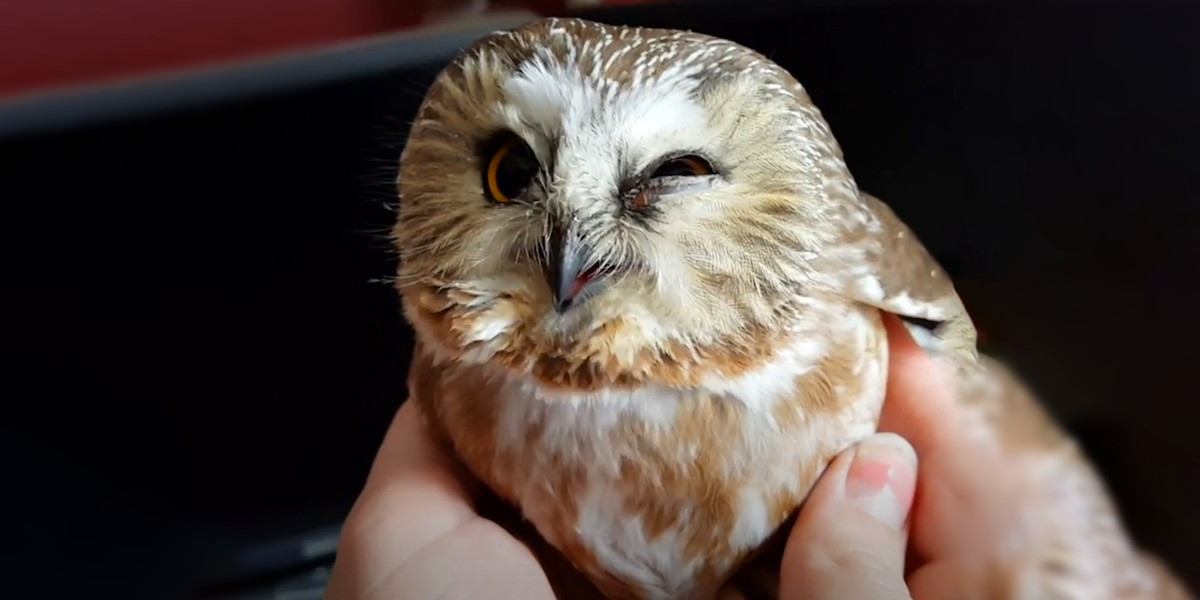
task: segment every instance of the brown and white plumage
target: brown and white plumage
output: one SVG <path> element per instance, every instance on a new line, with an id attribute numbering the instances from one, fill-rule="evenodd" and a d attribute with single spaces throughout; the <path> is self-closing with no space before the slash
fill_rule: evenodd
<path id="1" fill-rule="evenodd" d="M 886 378 L 887 348 L 880 310 L 943 323 L 924 343 L 960 363 L 963 401 L 980 422 L 964 423 L 1029 465 L 1039 542 L 1017 565 L 998 559 L 997 569 L 1018 569 L 1009 589 L 1035 592 L 989 597 L 1086 599 L 1169 598 L 1153 587 L 1169 578 L 1139 563 L 1098 480 L 1072 445 L 1008 377 L 998 376 L 975 354 L 975 331 L 948 278 L 909 230 L 883 203 L 859 190 L 825 121 L 798 82 L 767 58 L 731 42 L 688 32 L 615 27 L 577 20 L 550 19 L 488 37 L 463 53 L 437 78 L 420 110 L 401 159 L 399 216 L 393 233 L 402 259 L 397 281 L 406 315 L 419 336 L 409 387 L 429 426 L 481 482 L 519 508 L 530 523 L 610 598 L 636 600 L 711 599 L 797 508 L 831 457 L 876 429 Z M 526 153 L 518 187 L 487 178 L 512 147 Z"/>

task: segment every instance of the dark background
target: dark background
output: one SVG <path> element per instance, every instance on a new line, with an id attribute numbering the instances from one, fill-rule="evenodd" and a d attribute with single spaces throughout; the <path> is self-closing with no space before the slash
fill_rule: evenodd
<path id="1" fill-rule="evenodd" d="M 336 524 L 351 504 L 392 414 L 402 399 L 411 338 L 386 279 L 396 268 L 386 242 L 396 161 L 408 123 L 438 64 L 403 65 L 377 76 L 0 142 L 0 207 L 8 304 L 2 332 L 10 356 L 4 377 L 7 515 L 16 529 L 10 589 L 23 598 L 118 597 L 131 600 L 190 597 L 203 587 L 252 574 L 235 559 L 249 545 Z M 587 12 L 602 21 L 688 28 L 735 39 L 774 57 L 804 82 L 834 128 L 863 187 L 890 202 L 960 281 L 964 297 L 1001 352 L 1017 363 L 1108 475 L 1137 537 L 1200 587 L 1200 459 L 1195 296 L 1200 192 L 1200 12 L 1183 4 L 1142 3 L 868 3 L 810 8 L 741 7 L 712 2 Z"/>

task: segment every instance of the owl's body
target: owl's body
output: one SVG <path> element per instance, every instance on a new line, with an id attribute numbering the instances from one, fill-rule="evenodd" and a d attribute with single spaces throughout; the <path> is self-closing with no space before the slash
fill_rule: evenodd
<path id="1" fill-rule="evenodd" d="M 515 503 L 551 544 L 565 551 L 609 597 L 652 600 L 713 598 L 719 585 L 779 527 L 799 505 L 826 462 L 844 447 L 873 432 L 884 393 L 887 346 L 879 315 L 845 308 L 828 317 L 834 327 L 780 333 L 775 351 L 743 366 L 722 355 L 694 366 L 695 376 L 676 371 L 667 377 L 693 380 L 683 387 L 649 383 L 632 389 L 566 390 L 531 377 L 479 365 L 466 365 L 423 344 L 412 374 L 414 398 L 421 398 L 467 465 L 501 496 Z M 635 323 L 614 334 L 612 343 L 641 333 Z M 728 374 L 705 375 L 719 363 Z"/>
<path id="2" fill-rule="evenodd" d="M 1037 533 L 1018 558 L 997 558 L 1006 589 L 988 597 L 1077 600 L 1166 599 L 1166 578 L 1142 563 L 1089 466 L 1011 379 L 977 358 L 973 328 L 948 279 L 907 228 L 881 202 L 859 191 L 827 126 L 796 80 L 764 57 L 731 42 L 685 32 L 612 27 L 576 20 L 548 20 L 484 39 L 443 71 L 426 98 L 401 159 L 401 205 L 395 234 L 402 262 L 398 280 L 407 317 L 419 336 L 409 389 L 431 429 L 478 479 L 521 511 L 538 532 L 613 600 L 710 600 L 796 510 L 829 460 L 877 426 L 886 381 L 887 347 L 881 311 L 941 323 L 922 341 L 961 365 L 960 392 L 980 439 L 1000 445 L 1025 472 L 1031 506 L 1025 530 Z"/>

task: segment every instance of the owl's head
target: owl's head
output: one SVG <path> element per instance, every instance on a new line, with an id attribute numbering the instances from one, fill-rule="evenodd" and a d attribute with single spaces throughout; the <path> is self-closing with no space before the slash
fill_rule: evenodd
<path id="1" fill-rule="evenodd" d="M 830 130 L 802 88 L 786 71 L 756 52 L 732 42 L 687 32 L 618 27 L 578 20 L 549 19 L 487 37 L 460 56 L 436 78 L 416 119 L 401 158 L 399 214 L 393 237 L 402 257 L 398 283 L 418 332 L 453 347 L 474 349 L 484 358 L 508 351 L 557 356 L 566 361 L 630 362 L 668 348 L 735 347 L 763 332 L 789 328 L 805 314 L 806 304 L 830 288 L 822 264 L 862 233 L 865 218 L 858 192 Z"/>

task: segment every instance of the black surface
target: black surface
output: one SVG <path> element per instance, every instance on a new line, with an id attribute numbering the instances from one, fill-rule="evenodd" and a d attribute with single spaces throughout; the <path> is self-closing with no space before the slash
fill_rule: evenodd
<path id="1" fill-rule="evenodd" d="M 304 91 L 0 144 L 0 190 L 8 299 L 4 336 L 12 356 L 5 382 L 8 474 L 5 487 L 17 501 L 8 513 L 22 545 L 13 567 L 21 598 L 119 597 L 131 600 L 184 597 L 199 581 L 222 573 L 243 544 L 336 523 L 352 501 L 392 413 L 403 397 L 410 341 L 386 278 L 394 268 L 385 240 L 395 163 L 407 124 L 436 66 Z M 1100 387 L 1088 438 L 1117 488 L 1139 535 L 1186 573 L 1199 573 L 1196 539 L 1200 539 L 1200 455 L 1195 446 L 1196 392 L 1191 386 L 1198 326 L 1190 303 L 1198 207 L 1200 22 L 1194 10 L 1141 4 L 949 7 L 893 4 L 772 16 L 651 6 L 609 19 L 698 29 L 746 42 L 784 63 L 803 79 L 833 125 L 863 186 L 890 201 L 956 274 L 1058 282 L 1058 291 L 1013 296 L 1009 304 L 1054 326 L 1034 326 L 1039 342 L 1017 350 L 1031 373 L 1058 370 Z M 1072 338 L 1072 351 L 1049 357 L 1036 354 L 1049 334 Z M 1143 458 L 1170 451 L 1170 471 Z"/>
<path id="2" fill-rule="evenodd" d="M 121 581 L 125 599 L 178 597 L 187 580 L 225 567 L 225 557 L 241 544 L 339 521 L 360 485 L 380 437 L 402 397 L 410 344 L 391 287 L 378 281 L 394 271 L 384 235 L 393 216 L 388 207 L 400 137 L 436 67 L 344 85 L 53 137 L 34 139 L 4 147 L 6 216 L 4 226 L 21 309 L 6 326 L 17 331 L 16 412 L 5 421 L 20 428 L 9 441 L 23 461 L 21 527 L 34 541 L 30 576 L 49 598 L 72 597 L 98 580 Z"/>

